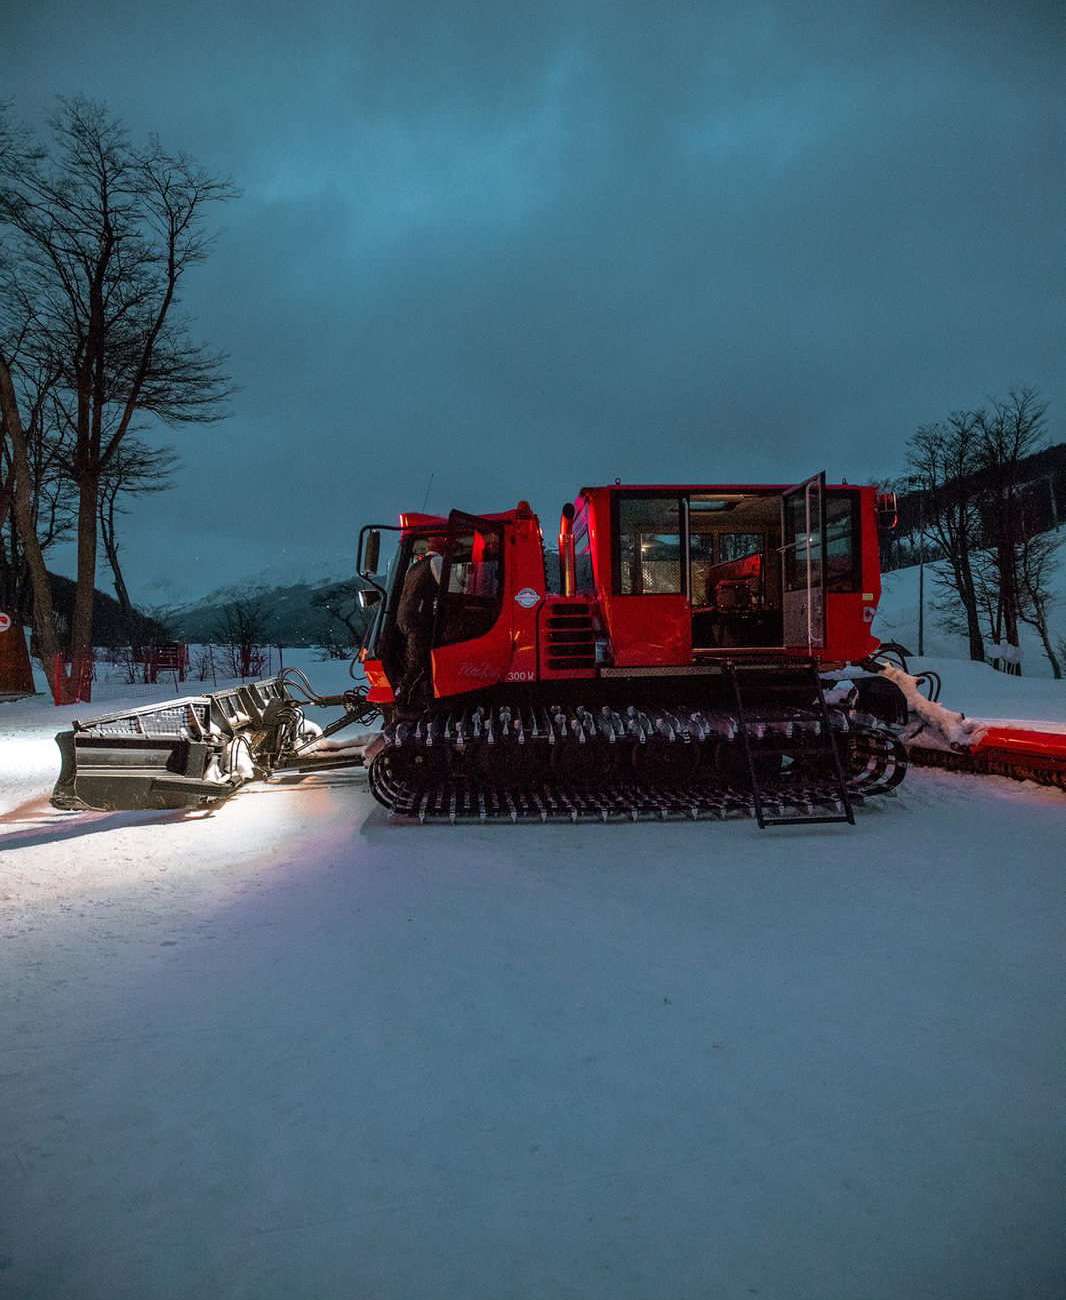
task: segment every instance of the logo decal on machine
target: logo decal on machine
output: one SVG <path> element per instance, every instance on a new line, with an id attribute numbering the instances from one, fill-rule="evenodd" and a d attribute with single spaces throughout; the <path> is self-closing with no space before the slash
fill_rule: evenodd
<path id="1" fill-rule="evenodd" d="M 490 664 L 479 661 L 467 661 L 460 664 L 458 668 L 459 677 L 477 680 L 486 680 L 495 677 L 495 670 Z"/>
<path id="2" fill-rule="evenodd" d="M 515 596 L 515 601 L 520 604 L 523 608 L 530 609 L 538 603 L 541 597 L 535 590 L 529 587 L 525 587 L 518 592 Z"/>

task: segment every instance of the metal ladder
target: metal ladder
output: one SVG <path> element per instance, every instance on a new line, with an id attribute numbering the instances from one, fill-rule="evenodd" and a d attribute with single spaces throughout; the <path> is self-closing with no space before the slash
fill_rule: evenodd
<path id="1" fill-rule="evenodd" d="M 833 776 L 834 800 L 841 810 L 806 813 L 767 814 L 763 790 L 760 784 L 746 718 L 737 664 L 731 660 L 725 666 L 732 685 L 736 706 L 738 730 L 742 740 L 758 827 L 824 823 L 846 823 L 854 825 L 854 810 L 848 791 L 845 776 L 816 661 L 812 659 L 797 663 L 797 667 L 805 666 L 810 675 L 810 682 L 816 697 L 820 718 L 820 742 L 795 747 L 822 753 L 830 760 L 828 767 Z M 789 721 L 785 716 L 779 719 L 759 719 L 763 721 Z"/>

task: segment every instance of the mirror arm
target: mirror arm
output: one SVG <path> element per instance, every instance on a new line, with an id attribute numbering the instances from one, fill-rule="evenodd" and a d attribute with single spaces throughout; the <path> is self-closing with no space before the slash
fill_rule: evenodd
<path id="1" fill-rule="evenodd" d="M 363 555 L 365 542 L 367 534 L 371 532 L 384 530 L 395 531 L 403 531 L 399 527 L 388 525 L 364 525 L 360 530 L 358 542 L 356 568 L 357 576 L 364 580 L 380 593 L 383 599 L 387 594 L 386 588 L 377 580 L 376 576 L 364 571 L 363 564 Z"/>

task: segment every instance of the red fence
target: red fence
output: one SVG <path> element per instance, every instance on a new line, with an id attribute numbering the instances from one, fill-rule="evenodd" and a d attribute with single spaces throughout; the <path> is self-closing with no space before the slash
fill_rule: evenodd
<path id="1" fill-rule="evenodd" d="M 92 698 L 92 686 L 95 676 L 95 660 L 93 656 L 68 656 L 57 654 L 55 660 L 52 687 L 53 698 L 56 705 L 90 702 Z"/>
<path id="2" fill-rule="evenodd" d="M 284 667 L 282 646 L 217 647 L 208 645 L 198 648 L 194 659 L 185 643 L 164 643 L 141 650 L 129 648 L 100 649 L 92 656 L 57 655 L 53 680 L 53 698 L 56 705 L 91 702 L 95 685 L 97 696 L 114 698 L 124 695 L 135 695 L 154 684 L 172 682 L 175 690 L 189 677 L 217 685 L 219 680 L 259 678 L 273 675 Z"/>
<path id="3" fill-rule="evenodd" d="M 187 645 L 183 643 L 163 643 L 149 648 L 135 661 L 143 665 L 145 682 L 156 683 L 160 673 L 176 675 L 178 681 L 184 681 L 189 667 L 189 653 Z"/>
<path id="4" fill-rule="evenodd" d="M 54 667 L 52 695 L 56 705 L 91 702 L 94 683 L 100 683 L 106 678 L 112 687 L 117 681 L 126 686 L 156 684 L 162 676 L 173 680 L 175 687 L 186 678 L 189 662 L 188 647 L 182 643 L 163 643 L 139 650 L 127 647 L 115 650 L 100 650 L 91 655 L 72 656 L 57 654 Z"/>

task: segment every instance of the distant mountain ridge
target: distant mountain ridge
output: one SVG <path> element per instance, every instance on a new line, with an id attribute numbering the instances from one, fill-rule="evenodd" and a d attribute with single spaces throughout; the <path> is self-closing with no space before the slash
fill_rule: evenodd
<path id="1" fill-rule="evenodd" d="M 181 611 L 209 604 L 216 605 L 260 593 L 264 594 L 301 587 L 316 589 L 346 582 L 355 585 L 354 557 L 336 558 L 313 566 L 305 562 L 272 564 L 249 577 L 221 585 L 194 599 L 183 602 L 175 608 Z"/>
<path id="2" fill-rule="evenodd" d="M 205 598 L 165 612 L 162 616 L 176 639 L 191 643 L 218 642 L 226 620 L 227 608 L 238 602 L 252 605 L 262 617 L 261 643 L 300 646 L 331 644 L 336 639 L 350 639 L 350 634 L 343 623 L 329 613 L 329 606 L 347 615 L 355 628 L 360 629 L 365 623 L 361 610 L 354 606 L 353 595 L 360 584 L 353 575 L 344 579 L 272 585 L 260 579 L 250 583 L 239 583 L 216 589 Z"/>
<path id="3" fill-rule="evenodd" d="M 237 602 L 250 602 L 261 609 L 263 617 L 263 643 L 303 646 L 330 644 L 334 638 L 351 636 L 342 622 L 329 614 L 328 605 L 344 612 L 355 627 L 364 628 L 367 619 L 353 603 L 354 593 L 364 584 L 354 575 L 354 559 L 323 566 L 321 578 L 293 580 L 290 575 L 296 566 L 273 565 L 248 580 L 218 587 L 202 598 L 156 612 L 177 639 L 195 644 L 219 641 L 227 607 Z M 558 554 L 552 548 L 545 548 L 548 591 L 558 590 Z"/>

